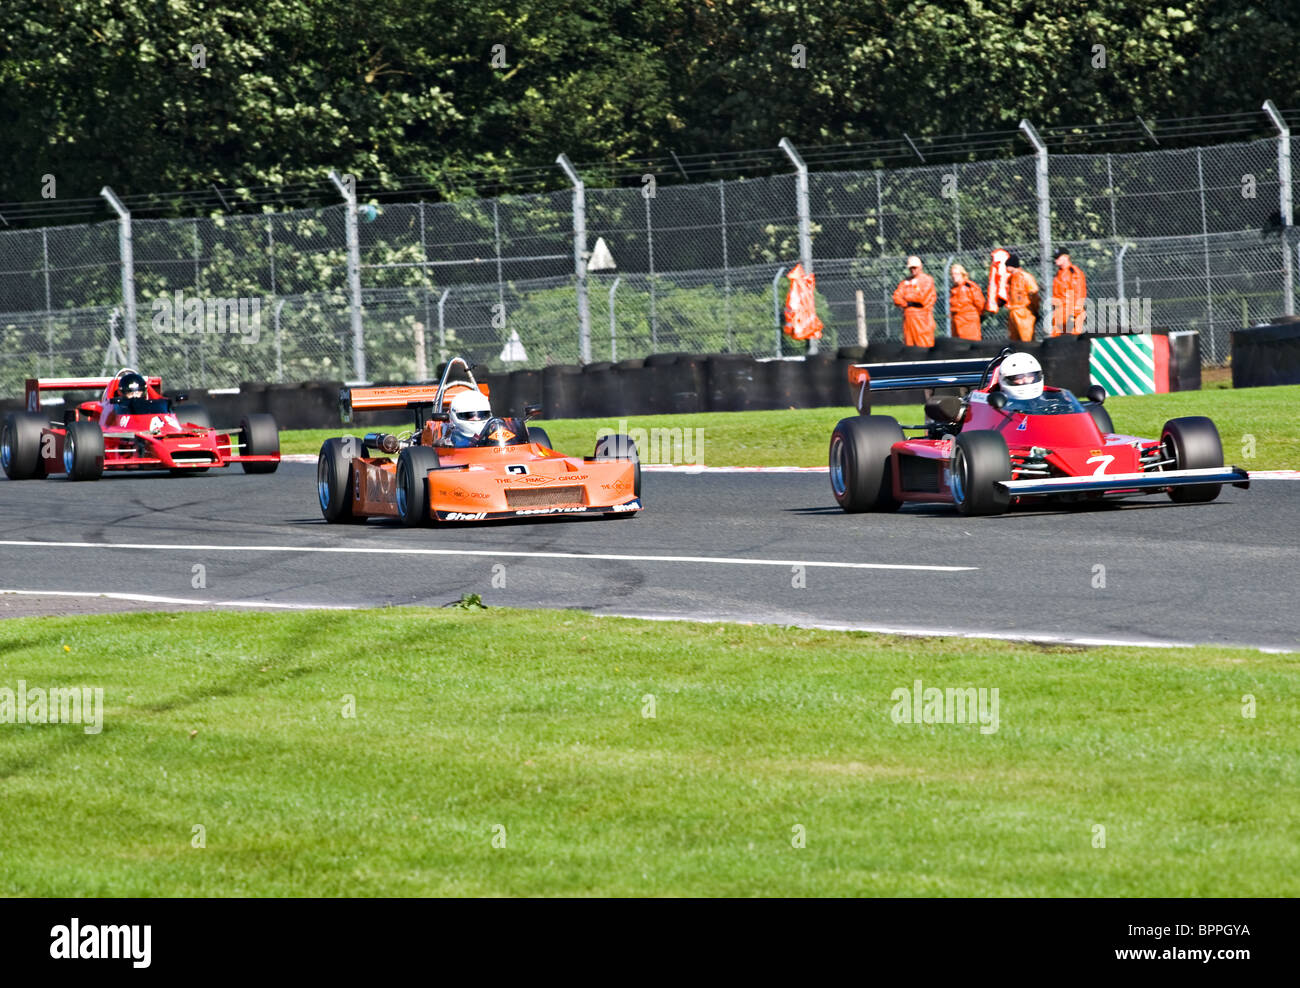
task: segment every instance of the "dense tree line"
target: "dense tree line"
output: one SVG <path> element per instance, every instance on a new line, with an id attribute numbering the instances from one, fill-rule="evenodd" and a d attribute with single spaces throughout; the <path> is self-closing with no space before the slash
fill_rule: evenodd
<path id="1" fill-rule="evenodd" d="M 299 203 L 331 166 L 379 183 L 417 175 L 442 197 L 472 191 L 462 168 L 549 167 L 560 150 L 577 160 L 618 160 L 673 150 L 682 154 L 770 147 L 784 134 L 802 145 L 1007 128 L 1024 115 L 1046 125 L 1254 110 L 1268 96 L 1285 108 L 1299 105 L 1292 59 L 1300 27 L 1300 7 L 1291 0 L 1259 0 L 1248 7 L 1223 0 L 1154 4 L 1120 0 L 1037 0 L 1011 5 L 973 1 L 835 0 L 804 5 L 783 0 L 588 0 L 576 4 L 562 0 L 389 0 L 265 0 L 256 4 L 189 0 L 16 0 L 0 9 L 0 202 L 39 200 L 44 174 L 56 176 L 58 199 L 94 196 L 105 183 L 125 194 L 236 185 L 286 185 L 284 204 Z"/>

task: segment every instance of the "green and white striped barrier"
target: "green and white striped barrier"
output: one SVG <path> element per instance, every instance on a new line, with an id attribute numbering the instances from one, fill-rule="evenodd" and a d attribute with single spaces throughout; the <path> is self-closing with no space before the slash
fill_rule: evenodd
<path id="1" fill-rule="evenodd" d="M 1111 395 L 1153 394 L 1157 392 L 1155 343 L 1150 333 L 1092 338 L 1089 362 L 1091 384 L 1101 385 Z"/>

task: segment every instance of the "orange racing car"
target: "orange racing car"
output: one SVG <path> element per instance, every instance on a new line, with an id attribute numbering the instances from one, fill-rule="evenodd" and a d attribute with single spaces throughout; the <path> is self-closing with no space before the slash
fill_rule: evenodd
<path id="1" fill-rule="evenodd" d="M 413 429 L 396 433 L 369 433 L 326 440 L 321 449 L 317 469 L 317 493 L 322 514 L 329 523 L 361 522 L 370 517 L 394 517 L 411 526 L 442 522 L 470 522 L 553 516 L 629 516 L 642 509 L 639 456 L 634 442 L 625 435 L 605 435 L 597 443 L 592 457 L 569 457 L 554 450 L 544 430 L 526 422 L 541 410 L 529 405 L 522 417 L 497 417 L 491 413 L 488 385 L 476 382 L 467 363 L 459 356 L 449 361 L 438 385 L 344 388 L 340 394 L 341 415 L 347 424 L 355 411 L 407 408 L 414 413 Z M 465 376 L 450 379 L 457 367 Z"/>

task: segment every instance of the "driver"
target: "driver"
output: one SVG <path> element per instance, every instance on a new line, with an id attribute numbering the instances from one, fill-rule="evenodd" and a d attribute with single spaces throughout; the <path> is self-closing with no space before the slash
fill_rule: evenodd
<path id="1" fill-rule="evenodd" d="M 1031 354 L 1020 352 L 1009 354 L 1002 362 L 999 368 L 999 387 L 1009 398 L 1022 401 L 1031 401 L 1039 398 L 1043 395 L 1044 383 L 1042 368 L 1038 360 Z"/>
<path id="2" fill-rule="evenodd" d="M 463 448 L 475 445 L 478 441 L 484 428 L 491 417 L 491 411 L 489 399 L 475 388 L 456 395 L 450 403 L 449 414 L 451 428 L 450 443 L 453 447 Z"/>
<path id="3" fill-rule="evenodd" d="M 114 402 L 129 402 L 147 397 L 147 384 L 143 376 L 135 372 L 129 372 L 120 379 Z"/>

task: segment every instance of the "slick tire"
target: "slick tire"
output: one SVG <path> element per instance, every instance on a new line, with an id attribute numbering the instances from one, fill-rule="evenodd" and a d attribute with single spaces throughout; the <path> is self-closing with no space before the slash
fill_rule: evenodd
<path id="1" fill-rule="evenodd" d="M 353 514 L 355 491 L 352 460 L 361 450 L 361 439 L 349 436 L 326 440 L 319 453 L 317 468 L 317 480 L 318 500 L 323 518 L 330 523 L 357 523 L 365 521 L 365 517 Z"/>
<path id="2" fill-rule="evenodd" d="M 999 481 L 1010 480 L 1012 475 L 1008 446 L 1001 434 L 988 430 L 976 430 L 959 434 L 955 441 L 950 473 L 950 484 L 956 506 L 961 514 L 969 516 L 995 515 L 1005 513 L 1010 505 L 1010 494 L 995 484 Z"/>
<path id="3" fill-rule="evenodd" d="M 183 404 L 172 408 L 177 420 L 183 426 L 190 426 L 201 429 L 213 429 L 210 416 L 206 408 L 199 404 Z"/>
<path id="4" fill-rule="evenodd" d="M 1174 459 L 1173 470 L 1196 469 L 1223 467 L 1224 463 L 1220 436 L 1212 420 L 1202 416 L 1189 416 L 1167 421 L 1162 430 L 1162 443 L 1166 458 Z M 1168 488 L 1168 495 L 1175 503 L 1203 503 L 1212 501 L 1218 497 L 1222 485 L 1210 484 Z"/>
<path id="5" fill-rule="evenodd" d="M 93 481 L 102 478 L 104 466 L 105 448 L 103 432 L 97 422 L 84 421 L 71 423 L 67 426 L 63 450 L 63 460 L 66 476 L 69 481 Z"/>
<path id="6" fill-rule="evenodd" d="M 550 438 L 546 431 L 542 428 L 537 426 L 526 426 L 528 441 L 544 447 L 548 449 L 553 449 Z"/>
<path id="7" fill-rule="evenodd" d="M 1109 414 L 1101 404 L 1089 402 L 1084 406 L 1093 419 L 1099 430 L 1103 435 L 1114 434 L 1114 428 Z"/>
<path id="8" fill-rule="evenodd" d="M 429 525 L 431 521 L 428 487 L 428 471 L 438 468 L 440 464 L 438 453 L 430 447 L 414 446 L 402 450 L 398 458 L 396 482 L 396 492 L 398 516 L 403 524 L 409 526 Z"/>
<path id="9" fill-rule="evenodd" d="M 639 498 L 641 494 L 641 467 L 638 449 L 633 439 L 624 434 L 609 434 L 598 440 L 594 450 L 593 457 L 598 460 L 632 460 L 634 464 L 634 495 Z"/>
<path id="10" fill-rule="evenodd" d="M 5 416 L 3 425 L 0 429 L 0 462 L 6 475 L 12 480 L 36 479 L 45 475 L 41 461 L 43 431 L 48 424 L 46 418 L 38 413 L 24 412 L 11 412 Z"/>
<path id="11" fill-rule="evenodd" d="M 879 415 L 862 415 L 855 417 L 842 419 L 833 430 L 829 448 L 829 467 L 832 492 L 838 504 L 845 512 L 896 511 L 900 503 L 893 497 L 892 458 L 891 454 L 893 444 L 904 439 L 902 429 L 894 417 Z"/>
<path id="12" fill-rule="evenodd" d="M 243 439 L 244 447 L 242 451 L 243 455 L 278 455 L 280 450 L 278 424 L 271 414 L 258 413 L 245 416 L 240 423 L 240 432 Z M 241 464 L 246 474 L 273 474 L 279 466 L 278 460 L 269 462 L 245 462 Z"/>

